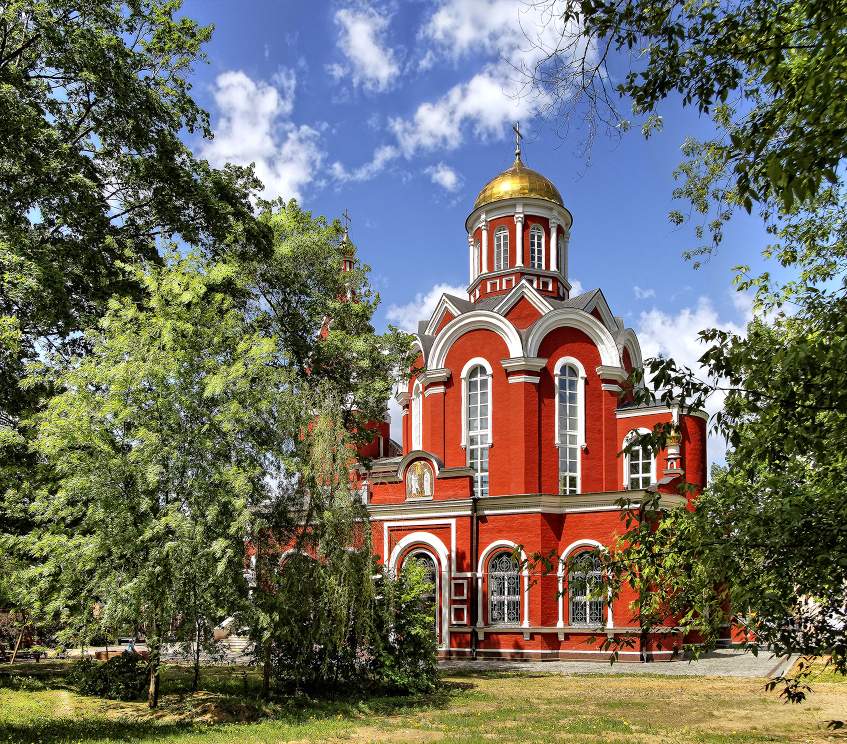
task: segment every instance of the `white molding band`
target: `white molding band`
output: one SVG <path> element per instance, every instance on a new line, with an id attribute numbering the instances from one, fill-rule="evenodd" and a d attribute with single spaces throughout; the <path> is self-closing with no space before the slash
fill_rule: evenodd
<path id="1" fill-rule="evenodd" d="M 500 336 L 505 343 L 510 357 L 519 357 L 524 355 L 523 345 L 517 329 L 504 317 L 491 311 L 483 310 L 473 310 L 458 317 L 447 323 L 437 337 L 430 352 L 431 368 L 441 368 L 445 366 L 447 354 L 455 341 L 465 334 L 474 330 L 490 330 Z"/>
<path id="2" fill-rule="evenodd" d="M 507 378 L 508 383 L 512 384 L 523 383 L 529 383 L 538 384 L 540 380 L 540 377 L 531 375 L 512 375 Z"/>
<path id="3" fill-rule="evenodd" d="M 435 385 L 427 388 L 424 393 L 424 397 L 429 397 L 435 394 L 442 394 L 446 393 L 446 387 L 442 385 Z"/>
<path id="4" fill-rule="evenodd" d="M 540 372 L 545 366 L 547 362 L 547 358 L 529 357 L 517 357 L 515 358 L 505 359 L 501 360 L 501 364 L 507 372 L 522 371 Z"/>

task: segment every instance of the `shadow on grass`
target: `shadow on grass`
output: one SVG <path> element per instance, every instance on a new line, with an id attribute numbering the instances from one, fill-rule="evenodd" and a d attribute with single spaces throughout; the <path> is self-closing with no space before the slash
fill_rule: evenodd
<path id="1" fill-rule="evenodd" d="M 149 711 L 139 703 L 122 703 L 108 700 L 108 713 L 75 711 L 67 717 L 38 717 L 27 721 L 3 723 L 4 740 L 16 742 L 42 742 L 49 744 L 72 741 L 141 741 L 185 734 L 212 734 L 221 724 L 246 726 L 256 724 L 277 722 L 287 726 L 311 726 L 328 719 L 355 722 L 374 716 L 389 717 L 429 710 L 447 709 L 456 696 L 475 687 L 472 683 L 449 681 L 432 693 L 408 695 L 385 695 L 361 693 L 319 697 L 301 695 L 280 697 L 266 703 L 255 694 L 232 695 L 222 691 L 194 693 L 170 691 L 162 697 L 160 709 Z M 226 674 L 220 674 L 217 681 L 222 683 L 219 687 L 229 687 Z M 21 684 L 20 690 L 36 692 L 46 686 L 33 689 Z M 193 714 L 210 711 L 211 715 L 196 719 Z M 54 679 L 53 688 L 63 687 L 60 679 Z M 175 687 L 183 687 L 180 679 Z"/>

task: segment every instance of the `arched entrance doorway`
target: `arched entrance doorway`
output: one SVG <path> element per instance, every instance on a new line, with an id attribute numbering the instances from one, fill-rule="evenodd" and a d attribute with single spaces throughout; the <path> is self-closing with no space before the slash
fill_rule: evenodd
<path id="1" fill-rule="evenodd" d="M 431 590 L 423 596 L 423 600 L 428 603 L 431 609 L 433 620 L 433 629 L 436 635 L 436 640 L 439 640 L 440 591 L 438 566 L 436 558 L 426 550 L 420 549 L 413 549 L 404 560 L 403 565 L 410 561 L 414 561 L 424 570 L 426 580 L 431 586 Z"/>

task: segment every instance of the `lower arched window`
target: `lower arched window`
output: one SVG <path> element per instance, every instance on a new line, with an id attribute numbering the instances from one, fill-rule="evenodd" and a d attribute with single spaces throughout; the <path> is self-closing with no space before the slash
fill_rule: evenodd
<path id="1" fill-rule="evenodd" d="M 604 624 L 604 608 L 602 575 L 599 557 L 586 551 L 573 559 L 568 581 L 568 589 L 570 609 L 570 624 L 576 626 L 595 626 Z"/>
<path id="2" fill-rule="evenodd" d="M 518 624 L 520 620 L 520 575 L 517 562 L 511 552 L 501 552 L 493 557 L 489 564 L 488 588 L 489 598 L 489 623 L 493 625 L 500 624 Z"/>
<path id="3" fill-rule="evenodd" d="M 422 550 L 418 550 L 409 555 L 405 562 L 411 561 L 418 564 L 424 571 L 426 582 L 431 585 L 426 594 L 421 595 L 422 601 L 431 607 L 433 614 L 433 624 L 436 631 L 438 627 L 438 574 L 436 561 L 432 555 Z"/>

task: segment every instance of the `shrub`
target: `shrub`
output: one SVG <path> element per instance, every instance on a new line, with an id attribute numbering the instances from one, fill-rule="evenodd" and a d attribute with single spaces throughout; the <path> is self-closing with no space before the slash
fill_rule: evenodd
<path id="1" fill-rule="evenodd" d="M 68 682 L 82 694 L 121 700 L 133 700 L 141 698 L 146 687 L 148 672 L 146 663 L 139 654 L 123 653 L 101 663 L 89 657 L 85 657 L 74 663 L 68 675 Z"/>

